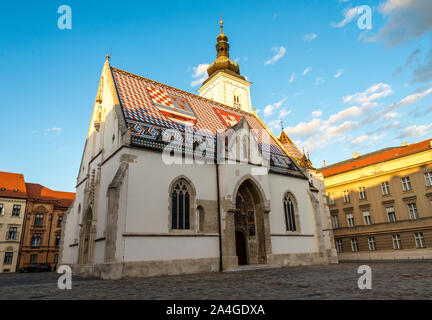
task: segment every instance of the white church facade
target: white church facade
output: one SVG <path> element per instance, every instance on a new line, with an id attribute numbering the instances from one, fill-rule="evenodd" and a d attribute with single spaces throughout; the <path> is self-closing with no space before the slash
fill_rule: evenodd
<path id="1" fill-rule="evenodd" d="M 238 64 L 229 59 L 228 38 L 223 32 L 221 23 L 221 32 L 217 39 L 217 59 L 208 69 L 209 77 L 199 90 L 199 96 L 110 66 L 108 57 L 104 65 L 77 180 L 76 198 L 65 218 L 59 264 L 71 265 L 75 272 L 110 279 L 132 277 L 234 270 L 246 265 L 269 266 L 289 266 L 334 263 L 337 259 L 323 185 L 314 173 L 309 161 L 283 132 L 280 138 L 275 137 L 253 110 L 250 95 L 250 83 L 240 73 Z"/>

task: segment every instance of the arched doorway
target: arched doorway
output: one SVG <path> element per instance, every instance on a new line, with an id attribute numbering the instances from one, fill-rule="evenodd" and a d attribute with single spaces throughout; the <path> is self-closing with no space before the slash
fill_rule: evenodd
<path id="1" fill-rule="evenodd" d="M 267 263 L 266 248 L 266 239 L 264 223 L 264 214 L 262 200 L 260 192 L 253 182 L 248 179 L 241 184 L 236 195 L 235 230 L 236 252 L 238 259 L 239 265 L 244 264 L 263 264 Z"/>
<path id="2" fill-rule="evenodd" d="M 236 252 L 238 259 L 238 264 L 241 265 L 246 265 L 247 263 L 246 239 L 244 234 L 240 231 L 236 231 L 235 233 L 236 237 L 235 236 L 236 244 Z"/>
<path id="3" fill-rule="evenodd" d="M 79 263 L 84 265 L 89 263 L 90 249 L 90 241 L 91 231 L 93 216 L 92 210 L 90 207 L 86 212 L 85 216 L 83 217 L 81 234 L 80 235 L 80 248 Z"/>

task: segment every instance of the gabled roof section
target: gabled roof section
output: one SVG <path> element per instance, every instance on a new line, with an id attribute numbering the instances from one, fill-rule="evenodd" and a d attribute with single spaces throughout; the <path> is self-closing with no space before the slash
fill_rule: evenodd
<path id="1" fill-rule="evenodd" d="M 165 129 L 175 129 L 185 133 L 185 128 L 192 126 L 193 133 L 208 132 L 216 137 L 217 133 L 235 125 L 244 116 L 251 129 L 255 129 L 268 131 L 256 114 L 246 112 L 158 82 L 133 74 L 117 68 L 111 67 L 111 71 L 122 108 L 131 136 L 131 144 L 148 148 L 162 150 L 165 145 L 161 139 L 162 133 Z M 272 134 L 269 147 L 274 166 L 297 171 L 298 169 L 292 162 L 291 157 L 277 139 Z M 261 149 L 263 143 L 261 135 L 254 134 Z"/>
<path id="2" fill-rule="evenodd" d="M 355 159 L 351 159 L 322 168 L 317 171 L 323 174 L 324 177 L 327 177 L 358 169 L 371 165 L 400 158 L 417 153 L 425 151 L 432 149 L 432 139 L 428 139 L 423 141 L 405 146 L 399 147 L 387 148 L 371 153 L 365 155 Z"/>
<path id="3" fill-rule="evenodd" d="M 0 172 L 0 197 L 15 198 L 27 198 L 27 192 L 24 178 L 23 174 L 12 173 L 6 172 Z"/>
<path id="4" fill-rule="evenodd" d="M 50 189 L 39 184 L 30 183 L 26 183 L 28 197 L 30 200 L 55 201 L 55 206 L 60 207 L 69 207 L 72 203 L 75 198 L 75 193 L 70 192 L 66 192 L 56 191 Z"/>

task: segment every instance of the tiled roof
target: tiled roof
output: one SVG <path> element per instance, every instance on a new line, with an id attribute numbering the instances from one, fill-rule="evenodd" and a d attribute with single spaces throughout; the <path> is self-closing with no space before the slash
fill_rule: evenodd
<path id="1" fill-rule="evenodd" d="M 295 144 L 288 136 L 284 131 L 282 131 L 280 136 L 279 139 L 286 149 L 291 157 L 295 159 L 299 162 L 303 157 L 303 154 L 298 148 Z"/>
<path id="2" fill-rule="evenodd" d="M 356 159 L 349 160 L 332 165 L 327 167 L 321 168 L 318 172 L 323 174 L 324 177 L 328 177 L 334 175 L 365 167 L 371 165 L 407 156 L 413 154 L 432 149 L 432 138 L 427 140 L 423 141 L 406 146 L 399 147 L 393 148 L 388 148 L 360 157 Z"/>
<path id="3" fill-rule="evenodd" d="M 26 187 L 23 174 L 19 174 L 6 172 L 0 172 L 0 197 L 17 198 L 26 198 L 27 194 Z"/>
<path id="4" fill-rule="evenodd" d="M 54 191 L 39 184 L 30 183 L 26 183 L 28 198 L 34 200 L 55 201 L 55 206 L 62 207 L 69 207 L 75 198 L 75 193 L 69 192 Z"/>
<path id="5" fill-rule="evenodd" d="M 132 135 L 131 143 L 135 145 L 157 149 L 161 149 L 165 146 L 161 141 L 160 137 L 165 129 L 178 129 L 181 133 L 185 131 L 184 121 L 192 122 L 194 133 L 207 132 L 216 136 L 217 132 L 225 130 L 235 124 L 244 115 L 251 129 L 265 130 L 257 115 L 239 110 L 199 96 L 149 79 L 115 68 L 111 67 L 112 74 L 127 124 Z M 283 168 L 292 168 L 292 161 L 278 143 L 271 136 L 270 147 L 272 159 L 274 164 Z M 263 142 L 260 136 L 253 131 L 261 148 Z"/>

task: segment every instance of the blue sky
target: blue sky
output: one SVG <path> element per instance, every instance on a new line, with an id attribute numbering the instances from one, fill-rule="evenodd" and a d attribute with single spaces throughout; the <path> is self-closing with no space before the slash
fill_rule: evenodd
<path id="1" fill-rule="evenodd" d="M 18 4 L 4 1 L 0 2 L 0 69 L 1 145 L 0 170 L 24 173 L 27 181 L 40 183 L 54 189 L 73 192 L 105 54 L 111 53 L 111 65 L 195 93 L 205 65 L 214 61 L 219 16 L 223 12 L 224 30 L 229 37 L 231 58 L 240 64 L 241 73 L 253 83 L 251 90 L 253 104 L 276 135 L 280 134 L 280 120 L 284 121 L 285 130 L 300 147 L 311 153 L 311 159 L 318 168 L 325 159 L 330 164 L 352 157 L 353 152 L 366 153 L 380 148 L 414 142 L 429 138 L 432 131 L 432 0 L 377 0 L 347 1 L 343 0 L 279 1 L 77 1 L 25 1 Z M 65 4 L 72 8 L 72 30 L 61 30 L 57 27 L 58 7 Z M 368 5 L 372 10 L 372 30 L 361 30 L 358 26 L 357 6 Z"/>

